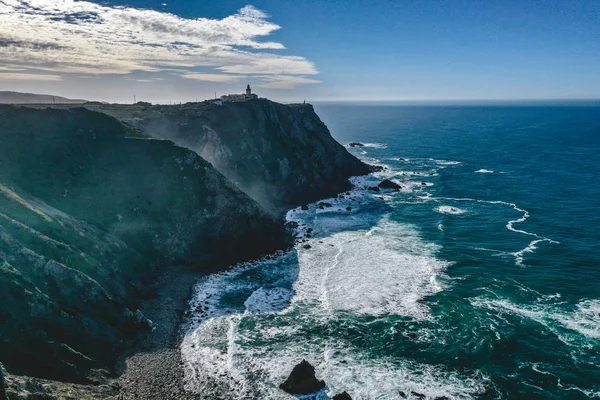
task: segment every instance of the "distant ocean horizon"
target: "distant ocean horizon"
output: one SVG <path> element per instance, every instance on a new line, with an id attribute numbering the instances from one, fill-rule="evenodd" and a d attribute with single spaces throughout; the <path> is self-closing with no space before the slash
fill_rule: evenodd
<path id="1" fill-rule="evenodd" d="M 555 99 L 438 99 L 406 100 L 337 100 L 311 101 L 316 107 L 327 106 L 426 106 L 430 107 L 443 106 L 455 106 L 459 107 L 466 106 L 496 106 L 500 107 L 513 106 L 523 107 L 530 106 L 548 106 L 569 107 L 573 106 L 596 107 L 600 106 L 600 98 L 578 99 L 560 99 Z"/>
<path id="2" fill-rule="evenodd" d="M 434 399 L 600 399 L 600 170 L 600 101 L 583 104 L 560 104 L 394 105 L 316 103 L 315 109 L 340 143 L 359 142 L 364 145 L 347 149 L 368 163 L 384 166 L 383 172 L 353 179 L 356 189 L 330 201 L 332 207 L 309 206 L 309 210 L 291 209 L 286 218 L 298 224 L 298 235 L 307 240 L 274 260 L 240 265 L 228 272 L 207 277 L 197 287 L 193 301 L 206 307 L 183 341 L 182 352 L 186 368 L 186 387 L 205 397 L 282 399 L 278 386 L 297 362 L 307 358 L 316 368 L 317 376 L 329 385 L 318 397 L 323 400 L 345 390 L 355 399 L 383 399 L 416 398 L 412 391 Z M 387 178 L 401 185 L 399 192 L 366 190 Z M 205 385 L 214 381 L 214 393 Z"/>

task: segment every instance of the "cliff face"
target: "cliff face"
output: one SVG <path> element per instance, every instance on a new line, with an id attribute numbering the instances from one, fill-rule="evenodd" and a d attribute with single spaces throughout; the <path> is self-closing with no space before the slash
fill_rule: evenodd
<path id="1" fill-rule="evenodd" d="M 177 106 L 149 106 L 117 110 L 112 111 L 114 115 L 140 128 L 153 137 L 169 139 L 198 153 L 245 192 L 266 208 L 279 210 L 333 195 L 347 189 L 349 176 L 368 174 L 370 170 L 368 166 L 357 159 L 332 138 L 329 131 L 310 105 L 284 105 L 262 99 L 236 103 L 229 103 L 219 106 L 208 103 L 193 103 Z"/>
<path id="2" fill-rule="evenodd" d="M 272 219 L 261 207 L 194 152 L 164 140 L 156 140 L 106 115 L 83 109 L 61 110 L 40 110 L 0 105 L 0 355 L 5 366 L 12 372 L 56 379 L 83 380 L 90 369 L 110 366 L 127 338 L 141 329 L 149 329 L 151 325 L 137 309 L 140 301 L 148 295 L 153 273 L 169 264 L 183 262 L 207 268 L 257 256 L 285 246 L 288 238 L 280 223 Z"/>

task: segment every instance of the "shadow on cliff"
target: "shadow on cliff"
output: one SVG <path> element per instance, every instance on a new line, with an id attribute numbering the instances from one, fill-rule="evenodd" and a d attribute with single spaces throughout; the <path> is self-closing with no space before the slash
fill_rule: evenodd
<path id="1" fill-rule="evenodd" d="M 290 239 L 281 222 L 266 213 L 261 207 L 194 152 L 164 140 L 155 140 L 109 116 L 80 108 L 64 110 L 0 106 L 0 301 L 0 352 L 3 362 L 10 372 L 68 381 L 87 382 L 91 371 L 111 368 L 118 354 L 126 348 L 128 340 L 152 326 L 139 308 L 143 301 L 155 295 L 154 278 L 174 263 L 185 263 L 199 272 L 213 271 L 242 260 L 258 257 L 288 246 Z"/>

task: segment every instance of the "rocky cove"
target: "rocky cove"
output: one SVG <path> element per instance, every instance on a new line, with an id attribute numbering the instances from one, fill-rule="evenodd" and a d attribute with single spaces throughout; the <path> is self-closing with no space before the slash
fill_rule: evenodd
<path id="1" fill-rule="evenodd" d="M 171 106 L 94 104 L 48 108 L 0 106 L 0 324 L 0 361 L 6 369 L 2 378 L 8 398 L 187 398 L 181 387 L 176 332 L 196 278 L 241 261 L 255 259 L 290 246 L 294 240 L 284 225 L 283 210 L 327 197 L 349 189 L 348 177 L 367 174 L 372 170 L 335 141 L 310 105 L 287 106 L 262 99 L 218 106 L 208 102 Z"/>

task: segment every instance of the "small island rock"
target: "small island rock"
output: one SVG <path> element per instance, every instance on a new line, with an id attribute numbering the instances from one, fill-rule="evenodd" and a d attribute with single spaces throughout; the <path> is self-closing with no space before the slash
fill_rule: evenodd
<path id="1" fill-rule="evenodd" d="M 384 179 L 378 186 L 381 188 L 386 189 L 400 189 L 401 186 L 398 184 L 388 179 Z"/>
<path id="2" fill-rule="evenodd" d="M 310 363 L 304 360 L 302 362 L 295 366 L 286 381 L 279 386 L 281 389 L 290 394 L 297 395 L 305 395 L 317 392 L 325 387 L 325 382 L 322 380 L 318 380 L 315 376 L 315 369 Z"/>
<path id="3" fill-rule="evenodd" d="M 349 147 L 364 147 L 364 144 L 363 144 L 359 142 L 351 142 L 350 144 L 349 142 Z"/>

